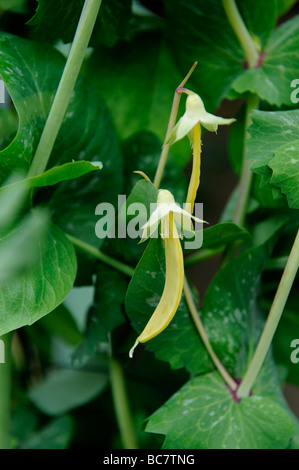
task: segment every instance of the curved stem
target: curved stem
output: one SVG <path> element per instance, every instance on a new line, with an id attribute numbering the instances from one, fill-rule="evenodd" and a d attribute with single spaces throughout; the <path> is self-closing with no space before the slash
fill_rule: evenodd
<path id="1" fill-rule="evenodd" d="M 250 94 L 248 98 L 246 106 L 245 127 L 244 137 L 243 156 L 243 160 L 240 180 L 239 187 L 239 193 L 235 210 L 233 218 L 233 222 L 239 225 L 243 226 L 246 214 L 250 192 L 253 174 L 250 169 L 252 161 L 246 159 L 248 132 L 248 127 L 250 126 L 251 122 L 250 114 L 254 109 L 258 109 L 259 101 L 258 95 L 254 94 Z"/>
<path id="2" fill-rule="evenodd" d="M 59 131 L 66 111 L 75 85 L 94 26 L 101 4 L 102 0 L 85 0 L 85 2 L 72 45 L 62 76 L 49 114 L 39 143 L 27 177 L 32 177 L 41 174 L 46 168 L 57 136 Z"/>
<path id="3" fill-rule="evenodd" d="M 197 64 L 197 62 L 195 62 L 186 76 L 176 90 L 174 96 L 169 121 L 165 138 L 164 142 L 166 142 L 169 134 L 173 127 L 174 127 L 178 111 L 181 95 L 181 90 L 191 75 Z M 154 180 L 154 184 L 157 189 L 159 188 L 163 174 L 168 154 L 169 150 L 169 144 L 165 144 L 162 149 L 160 158 L 156 172 Z"/>
<path id="4" fill-rule="evenodd" d="M 102 252 L 98 249 L 93 246 L 74 237 L 66 233 L 67 238 L 73 243 L 73 245 L 82 251 L 98 259 L 104 263 L 112 267 L 121 272 L 127 276 L 131 278 L 134 273 L 134 269 L 130 266 L 123 263 Z"/>
<path id="5" fill-rule="evenodd" d="M 228 386 L 233 392 L 237 389 L 237 384 L 230 375 L 221 362 L 215 353 L 212 347 L 206 332 L 202 323 L 193 299 L 191 291 L 186 278 L 184 278 L 184 292 L 189 310 L 196 327 L 205 346 L 214 364 Z"/>
<path id="6" fill-rule="evenodd" d="M 4 358 L 0 357 L 0 449 L 10 449 L 10 401 L 11 379 L 11 343 L 12 333 L 8 333 L 1 337 L 1 353 L 5 352 L 4 353 Z M 4 363 L 1 361 L 4 360 Z"/>
<path id="7" fill-rule="evenodd" d="M 237 396 L 240 398 L 249 396 L 251 389 L 254 384 L 269 349 L 275 332 L 280 319 L 299 266 L 299 229 L 296 238 L 290 254 L 278 288 L 267 320 L 262 334 L 252 360 L 244 377 L 237 392 Z"/>
<path id="8" fill-rule="evenodd" d="M 226 13 L 228 19 L 234 31 L 237 36 L 241 46 L 242 47 L 249 66 L 250 68 L 255 67 L 258 61 L 259 55 L 253 40 L 248 31 L 241 17 L 236 5 L 235 0 L 222 0 L 223 6 Z"/>
<path id="9" fill-rule="evenodd" d="M 125 383 L 122 367 L 118 361 L 114 358 L 110 356 L 109 360 L 109 364 L 111 388 L 117 421 L 124 449 L 138 449 L 134 426 L 132 421 L 128 398 Z"/>

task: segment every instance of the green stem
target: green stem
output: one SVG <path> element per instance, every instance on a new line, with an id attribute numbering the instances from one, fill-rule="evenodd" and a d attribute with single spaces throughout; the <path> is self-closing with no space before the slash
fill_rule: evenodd
<path id="1" fill-rule="evenodd" d="M 255 382 L 263 363 L 271 344 L 275 332 L 280 319 L 299 266 L 299 229 L 296 238 L 290 254 L 273 302 L 271 309 L 262 334 L 251 362 L 237 392 L 237 394 L 240 398 L 249 396 L 251 390 Z"/>
<path id="2" fill-rule="evenodd" d="M 179 107 L 180 100 L 182 92 L 182 88 L 185 84 L 191 75 L 197 64 L 197 62 L 195 62 L 186 76 L 179 86 L 177 88 L 174 95 L 169 121 L 165 138 L 164 142 L 166 142 L 169 134 L 173 127 L 174 127 Z M 164 170 L 169 150 L 170 144 L 165 144 L 162 149 L 160 158 L 156 172 L 154 180 L 154 184 L 158 190 L 160 185 Z"/>
<path id="3" fill-rule="evenodd" d="M 70 100 L 90 39 L 94 26 L 102 1 L 103 0 L 85 0 L 85 2 L 77 28 L 73 43 L 51 108 L 39 143 L 27 177 L 32 177 L 40 174 L 45 171 L 57 136 Z"/>
<path id="4" fill-rule="evenodd" d="M 246 108 L 245 124 L 244 139 L 242 166 L 240 181 L 239 186 L 239 192 L 236 206 L 233 218 L 233 222 L 239 225 L 243 226 L 244 224 L 249 198 L 253 174 L 250 169 L 252 161 L 246 159 L 248 132 L 248 128 L 251 123 L 251 119 L 250 115 L 253 110 L 258 108 L 259 103 L 259 99 L 258 95 L 254 94 L 250 94 L 247 101 Z"/>
<path id="5" fill-rule="evenodd" d="M 0 363 L 0 431 L 0 449 L 10 449 L 10 401 L 11 379 L 11 343 L 12 333 L 9 333 L 1 337 L 1 341 L 3 341 L 0 346 L 4 346 L 4 363 Z"/>
<path id="6" fill-rule="evenodd" d="M 225 246 L 223 246 L 216 249 L 206 249 L 200 250 L 189 256 L 185 258 L 185 266 L 187 267 L 201 262 L 212 258 L 220 254 L 225 250 Z"/>
<path id="7" fill-rule="evenodd" d="M 115 358 L 111 357 L 109 359 L 109 364 L 111 387 L 115 411 L 119 429 L 124 449 L 138 449 L 134 426 L 132 421 L 126 388 L 122 368 L 119 362 Z"/>
<path id="8" fill-rule="evenodd" d="M 249 66 L 251 68 L 256 66 L 259 58 L 259 55 L 253 40 L 248 31 L 241 17 L 236 5 L 235 0 L 222 0 L 223 6 L 226 13 L 228 19 L 238 39 L 243 50 Z"/>
<path id="9" fill-rule="evenodd" d="M 195 325 L 204 344 L 214 364 L 228 386 L 233 391 L 237 389 L 237 384 L 230 375 L 221 362 L 215 353 L 212 347 L 206 332 L 202 323 L 193 299 L 191 291 L 185 276 L 184 281 L 184 292 L 187 304 L 191 315 Z"/>
<path id="10" fill-rule="evenodd" d="M 98 259 L 104 263 L 108 265 L 121 272 L 127 276 L 131 278 L 134 273 L 134 269 L 130 266 L 123 263 L 102 252 L 98 249 L 93 246 L 74 237 L 68 234 L 66 234 L 68 238 L 73 244 L 76 247 L 82 251 Z"/>

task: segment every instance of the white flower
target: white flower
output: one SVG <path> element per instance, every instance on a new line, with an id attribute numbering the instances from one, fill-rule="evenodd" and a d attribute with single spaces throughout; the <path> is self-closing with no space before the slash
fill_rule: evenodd
<path id="1" fill-rule="evenodd" d="M 204 127 L 208 130 L 212 132 L 216 132 L 218 128 L 218 125 L 228 125 L 234 122 L 236 119 L 227 119 L 216 116 L 211 114 L 206 111 L 202 100 L 199 95 L 191 92 L 188 96 L 186 102 L 186 110 L 184 114 L 169 134 L 166 144 L 172 144 L 177 141 L 181 139 L 187 135 L 189 135 L 191 141 L 192 141 L 192 136 L 190 136 L 190 133 L 194 127 L 198 122 Z"/>
<path id="2" fill-rule="evenodd" d="M 174 220 L 183 230 L 194 231 L 191 219 L 203 224 L 205 221 L 194 216 L 179 206 L 175 201 L 171 192 L 167 190 L 162 189 L 158 191 L 157 203 L 157 207 L 151 215 L 149 219 L 142 228 L 143 230 L 141 241 L 142 242 L 149 238 L 157 229 L 160 222 L 161 222 L 161 227 L 160 232 L 162 238 L 168 238 L 169 230 L 168 224 L 169 220 L 168 215 L 172 211 Z"/>

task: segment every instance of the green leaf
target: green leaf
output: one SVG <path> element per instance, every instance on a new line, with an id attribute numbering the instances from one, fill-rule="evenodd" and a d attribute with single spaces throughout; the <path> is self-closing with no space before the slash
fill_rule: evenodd
<path id="1" fill-rule="evenodd" d="M 130 43 L 121 43 L 111 50 L 105 47 L 95 50 L 86 67 L 85 74 L 92 82 L 106 102 L 112 115 L 119 136 L 124 139 L 141 130 L 147 130 L 153 132 L 164 142 L 174 93 L 193 63 L 188 64 L 183 72 L 179 74 L 174 64 L 172 56 L 163 39 L 159 33 L 148 33 L 142 32 Z M 191 154 L 188 139 L 184 139 L 183 143 L 178 144 L 172 148 L 172 154 L 182 168 Z"/>
<path id="2" fill-rule="evenodd" d="M 294 72 L 298 67 L 298 60 L 297 53 L 299 45 L 299 14 L 296 17 L 278 27 L 270 38 L 265 47 L 265 59 L 260 67 L 246 70 L 243 74 L 234 80 L 232 87 L 239 93 L 243 93 L 249 91 L 252 93 L 256 93 L 264 100 L 271 104 L 278 106 L 285 105 L 294 106 L 291 100 L 291 94 L 292 92 L 291 83 L 294 79 Z"/>
<path id="3" fill-rule="evenodd" d="M 292 145 L 287 144 L 278 148 L 275 152 L 275 156 L 269 163 L 269 167 L 272 169 L 273 173 L 270 183 L 280 188 L 281 190 L 287 197 L 290 208 L 295 209 L 299 209 L 299 140 L 292 141 Z"/>
<path id="4" fill-rule="evenodd" d="M 253 395 L 238 402 L 234 401 L 231 394 L 218 374 L 215 372 L 192 379 L 170 398 L 166 404 L 151 416 L 145 431 L 167 435 L 162 448 L 173 449 L 282 449 L 287 447 L 293 434 L 293 424 L 286 410 L 275 400 L 271 397 L 267 396 L 267 392 Z"/>
<path id="5" fill-rule="evenodd" d="M 25 0 L 1 0 L 0 3 L 0 12 L 4 12 L 4 11 L 22 8 L 24 8 L 25 4 Z"/>
<path id="6" fill-rule="evenodd" d="M 77 178 L 86 174 L 90 172 L 102 169 L 102 162 L 72 161 L 74 162 L 64 164 L 60 166 L 54 167 L 37 176 L 31 178 L 27 178 L 23 180 L 11 184 L 12 189 L 15 189 L 16 185 L 20 185 L 21 184 L 27 188 L 27 189 L 39 187 L 50 186 L 54 185 L 62 181 L 71 180 Z M 5 187 L 0 188 L 0 191 L 7 188 L 7 186 L 3 186 Z"/>
<path id="7" fill-rule="evenodd" d="M 114 202 L 122 187 L 122 161 L 119 147 L 111 120 L 106 107 L 97 92 L 87 84 L 85 80 L 79 77 L 71 100 L 52 152 L 49 167 L 70 163 L 74 160 L 84 160 L 103 163 L 103 170 L 86 175 L 77 180 L 62 183 L 56 191 L 50 205 L 55 217 L 55 221 L 60 227 L 79 238 L 98 246 L 99 242 L 94 233 L 94 227 L 96 222 L 95 205 L 103 200 Z M 65 64 L 64 58 L 53 48 L 9 35 L 1 32 L 0 39 L 1 48 L 0 63 L 0 72 L 15 105 L 19 118 L 19 127 L 17 135 L 10 145 L 0 153 L 0 183 L 16 168 L 28 172 L 29 167 L 37 146 Z"/>
<path id="8" fill-rule="evenodd" d="M 29 390 L 29 397 L 34 404 L 44 413 L 53 416 L 62 414 L 89 402 L 97 396 L 106 388 L 108 381 L 107 374 L 104 374 L 79 370 L 57 370 L 52 372 L 42 381 Z"/>
<path id="9" fill-rule="evenodd" d="M 52 225 L 46 234 L 43 240 L 39 239 L 36 248 L 38 255 L 38 262 L 36 263 L 22 275 L 10 281 L 8 285 L 1 286 L 0 307 L 0 336 L 8 332 L 25 325 L 30 325 L 46 314 L 50 312 L 62 302 L 72 287 L 76 276 L 76 260 L 74 250 L 72 245 L 65 236 L 56 226 Z M 0 237 L 0 248 L 5 247 L 11 238 L 11 234 L 4 231 Z"/>
<path id="10" fill-rule="evenodd" d="M 299 139 L 299 129 L 298 125 L 299 119 L 299 110 L 293 110 L 291 111 L 279 111 L 275 112 L 259 111 L 254 111 L 251 115 L 252 123 L 248 130 L 250 135 L 248 142 L 248 148 L 247 159 L 254 161 L 251 168 L 254 172 L 263 176 L 263 185 L 267 184 L 272 176 L 272 172 L 268 165 L 270 161 L 275 155 L 277 149 L 285 144 L 292 144 L 292 142 Z"/>
<path id="11" fill-rule="evenodd" d="M 267 247 L 263 245 L 246 251 L 231 261 L 220 270 L 218 272 L 209 286 L 204 300 L 203 311 L 203 322 L 212 345 L 219 358 L 230 371 L 234 372 L 238 361 L 238 355 L 248 339 L 250 319 L 256 310 L 256 297 L 262 271 L 265 265 L 269 255 Z"/>
<path id="12" fill-rule="evenodd" d="M 40 210 L 36 210 L 21 221 L 19 225 L 12 230 L 5 228 L 0 231 L 0 285 L 6 288 L 9 281 L 19 277 L 33 268 L 38 261 L 39 257 L 39 253 L 36 247 L 43 242 L 49 226 L 49 218 L 47 212 Z"/>
<path id="13" fill-rule="evenodd" d="M 267 185 L 286 194 L 290 208 L 298 208 L 298 164 L 296 156 L 299 136 L 299 110 L 292 111 L 283 111 L 271 112 L 257 111 L 252 114 L 252 124 L 249 128 L 250 138 L 248 141 L 248 151 L 247 158 L 254 161 L 251 168 L 255 173 L 262 175 L 262 187 Z"/>
<path id="14" fill-rule="evenodd" d="M 225 222 L 207 228 L 201 231 L 196 231 L 195 236 L 191 242 L 197 244 L 197 240 L 200 240 L 202 237 L 202 244 L 201 249 L 207 249 L 218 248 L 229 243 L 239 240 L 247 240 L 250 238 L 250 234 L 245 230 L 241 227 L 233 223 L 229 222 Z"/>
<path id="15" fill-rule="evenodd" d="M 145 347 L 150 351 L 154 352 L 157 358 L 169 362 L 172 368 L 176 369 L 184 367 L 193 374 L 206 372 L 212 369 L 210 360 L 197 331 L 191 319 L 185 300 L 183 296 L 175 316 L 166 329 L 156 337 L 145 343 Z M 164 250 L 160 238 L 151 238 L 140 261 L 135 270 L 134 275 L 129 285 L 125 303 L 126 311 L 130 319 L 135 330 L 140 334 L 144 328 L 159 302 L 165 283 L 165 259 Z M 138 355 L 138 350 L 133 354 Z M 175 343 L 176 347 L 172 348 Z"/>
<path id="16" fill-rule="evenodd" d="M 54 42 L 61 38 L 66 44 L 73 40 L 82 9 L 84 4 L 84 0 L 74 0 L 70 1 L 60 0 L 38 0 L 38 6 L 35 15 L 27 24 L 35 27 L 35 36 L 40 40 L 44 40 L 48 42 Z M 132 0 L 103 0 L 93 33 L 91 41 L 91 45 L 104 43 L 105 44 L 111 46 L 120 38 L 125 37 L 131 12 L 131 6 Z"/>
<path id="17" fill-rule="evenodd" d="M 30 435 L 21 443 L 20 448 L 23 449 L 67 449 L 70 442 L 73 434 L 73 422 L 69 416 L 63 416 L 65 417 L 58 418 L 51 421 L 39 430 L 34 433 Z"/>

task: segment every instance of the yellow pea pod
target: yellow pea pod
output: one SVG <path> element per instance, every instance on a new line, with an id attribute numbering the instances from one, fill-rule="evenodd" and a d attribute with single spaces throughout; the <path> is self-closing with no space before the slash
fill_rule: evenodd
<path id="1" fill-rule="evenodd" d="M 163 331 L 169 324 L 176 312 L 180 302 L 182 293 L 184 277 L 184 270 L 183 255 L 180 240 L 173 218 L 173 213 L 171 211 L 165 218 L 165 223 L 168 224 L 169 230 L 168 237 L 164 239 L 165 247 L 166 271 L 166 276 L 164 288 L 160 301 L 150 319 L 142 332 L 129 352 L 129 356 L 133 358 L 133 351 L 139 342 L 143 343 L 153 338 Z"/>

